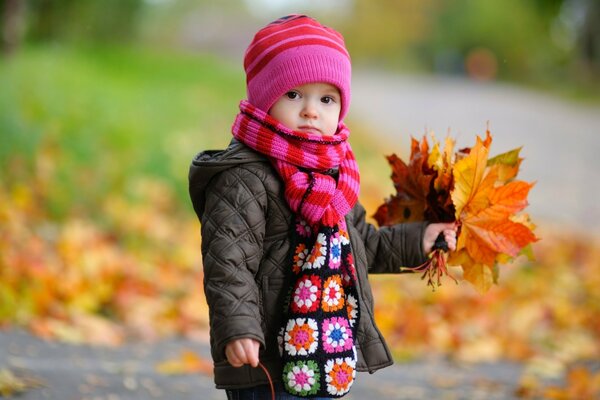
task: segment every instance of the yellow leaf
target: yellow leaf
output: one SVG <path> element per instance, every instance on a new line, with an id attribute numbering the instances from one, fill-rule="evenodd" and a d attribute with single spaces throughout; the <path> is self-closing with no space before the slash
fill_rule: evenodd
<path id="1" fill-rule="evenodd" d="M 441 151 L 440 153 L 439 143 L 432 137 L 433 142 L 433 146 L 430 154 L 429 155 L 427 162 L 428 165 L 438 171 L 442 169 L 443 167 L 443 161 Z"/>
<path id="2" fill-rule="evenodd" d="M 477 143 L 470 151 L 469 155 L 462 159 L 456 162 L 453 172 L 455 182 L 455 186 L 451 197 L 455 207 L 455 218 L 459 221 L 463 210 L 469 203 L 478 189 L 483 177 L 487 163 L 488 153 L 488 149 L 479 137 L 477 137 Z"/>
<path id="3" fill-rule="evenodd" d="M 447 136 L 445 140 L 444 154 L 443 156 L 447 167 L 453 165 L 453 156 L 454 152 L 455 140 L 453 139 L 449 136 Z"/>
<path id="4" fill-rule="evenodd" d="M 463 275 L 464 279 L 468 281 L 474 285 L 477 290 L 481 293 L 485 293 L 490 289 L 494 282 L 494 278 L 492 270 L 486 265 L 479 263 L 471 265 L 466 264 L 462 266 L 464 273 Z"/>
<path id="5" fill-rule="evenodd" d="M 465 206 L 464 210 L 468 211 L 472 213 L 476 213 L 480 210 L 487 208 L 490 204 L 491 200 L 490 199 L 491 195 L 494 191 L 494 186 L 497 180 L 498 175 L 497 168 L 491 168 L 485 175 L 473 196 L 470 202 Z"/>
<path id="6" fill-rule="evenodd" d="M 456 266 L 460 266 L 473 263 L 473 261 L 468 254 L 468 253 L 465 248 L 458 249 L 458 247 L 457 246 L 457 251 L 452 252 L 449 254 L 448 261 L 448 265 Z"/>

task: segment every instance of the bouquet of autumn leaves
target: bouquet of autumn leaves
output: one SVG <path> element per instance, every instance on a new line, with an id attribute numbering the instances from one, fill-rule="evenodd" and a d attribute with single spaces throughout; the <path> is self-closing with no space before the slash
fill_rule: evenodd
<path id="1" fill-rule="evenodd" d="M 420 142 L 412 138 L 410 159 L 408 165 L 394 154 L 387 157 L 392 169 L 392 179 L 397 193 L 379 207 L 374 217 L 380 226 L 413 221 L 456 222 L 458 227 L 456 251 L 448 253 L 443 241 L 436 244 L 426 263 L 412 269 L 423 272 L 423 278 L 428 277 L 428 284 L 433 288 L 441 285 L 441 277 L 447 275 L 456 281 L 448 272 L 448 265 L 462 267 L 464 279 L 470 282 L 481 292 L 486 292 L 498 279 L 498 264 L 503 264 L 522 254 L 532 258 L 531 243 L 537 240 L 533 232 L 534 227 L 528 215 L 520 212 L 527 206 L 527 196 L 533 184 L 515 179 L 522 160 L 519 156 L 520 148 L 489 158 L 489 150 L 492 140 L 488 130 L 483 141 L 478 135 L 474 147 L 461 149 L 455 152 L 455 142 L 451 137 L 446 137 L 443 149 L 433 135 L 431 150 L 426 135 Z"/>

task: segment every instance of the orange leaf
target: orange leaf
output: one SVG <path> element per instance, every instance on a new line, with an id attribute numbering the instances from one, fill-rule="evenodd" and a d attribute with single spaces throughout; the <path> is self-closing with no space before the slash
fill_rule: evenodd
<path id="1" fill-rule="evenodd" d="M 527 199 L 528 193 L 535 183 L 529 183 L 522 181 L 513 181 L 497 188 L 493 191 L 490 198 L 490 202 L 497 211 L 503 211 L 508 215 L 516 213 L 524 209 L 528 204 Z"/>
<path id="2" fill-rule="evenodd" d="M 490 211 L 486 210 L 476 216 L 467 218 L 462 221 L 463 226 L 461 235 L 467 235 L 466 242 L 466 247 L 469 254 L 473 259 L 491 266 L 494 262 L 498 253 L 504 253 L 514 257 L 518 255 L 521 249 L 528 244 L 537 240 L 534 234 L 524 225 L 513 222 L 506 218 L 498 220 L 497 215 Z"/>
<path id="3" fill-rule="evenodd" d="M 392 180 L 397 191 L 404 193 L 408 197 L 416 199 L 424 199 L 424 192 L 422 186 L 418 183 L 419 175 L 417 172 L 421 169 L 419 164 L 415 169 L 415 163 L 409 166 L 394 154 L 387 157 L 392 169 Z"/>
<path id="4" fill-rule="evenodd" d="M 489 288 L 487 284 L 490 280 L 488 275 L 499 259 L 504 260 L 507 256 L 516 257 L 524 247 L 537 240 L 531 230 L 531 225 L 523 223 L 514 215 L 527 206 L 527 196 L 533 184 L 520 181 L 503 182 L 511 175 L 502 167 L 517 167 L 520 162 L 518 155 L 519 148 L 488 161 L 488 149 L 491 142 L 489 131 L 484 142 L 477 136 L 477 143 L 466 155 L 454 165 L 454 188 L 451 196 L 455 206 L 457 219 L 461 224 L 461 229 L 457 244 L 457 250 L 465 249 L 475 265 L 481 264 L 488 269 L 467 266 L 466 273 L 479 290 Z"/>
<path id="5" fill-rule="evenodd" d="M 477 143 L 466 157 L 456 162 L 453 173 L 455 184 L 451 197 L 455 207 L 455 216 L 458 221 L 463 210 L 469 203 L 475 195 L 483 178 L 487 163 L 488 153 L 488 149 L 479 137 L 477 137 Z"/>

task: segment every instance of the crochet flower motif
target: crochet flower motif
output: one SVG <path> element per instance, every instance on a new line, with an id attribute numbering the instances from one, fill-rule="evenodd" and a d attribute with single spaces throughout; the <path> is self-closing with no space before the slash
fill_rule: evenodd
<path id="1" fill-rule="evenodd" d="M 309 256 L 302 269 L 317 269 L 324 265 L 326 256 L 327 248 L 327 241 L 326 236 L 322 233 L 317 234 L 317 240 L 313 247 Z"/>
<path id="2" fill-rule="evenodd" d="M 353 345 L 352 332 L 348 324 L 348 321 L 339 317 L 334 317 L 323 320 L 323 327 L 322 339 L 323 349 L 328 353 L 340 352 L 351 349 Z"/>
<path id="3" fill-rule="evenodd" d="M 307 260 L 308 254 L 308 249 L 307 249 L 305 244 L 301 243 L 296 247 L 293 259 L 293 271 L 296 275 L 297 274 L 301 271 L 302 266 L 304 265 Z"/>
<path id="4" fill-rule="evenodd" d="M 354 327 L 358 313 L 358 301 L 353 295 L 349 294 L 347 295 L 346 304 L 346 308 L 351 328 L 352 327 Z"/>
<path id="5" fill-rule="evenodd" d="M 337 269 L 340 267 L 342 254 L 341 241 L 339 233 L 335 233 L 331 238 L 330 243 L 330 254 L 329 267 L 332 269 Z"/>
<path id="6" fill-rule="evenodd" d="M 302 396 L 315 395 L 320 388 L 320 375 L 317 363 L 311 360 L 306 361 L 289 362 L 285 365 L 283 373 L 284 383 L 288 391 L 293 394 Z"/>
<path id="7" fill-rule="evenodd" d="M 341 270 L 342 280 L 343 286 L 346 287 L 353 286 L 355 281 L 357 280 L 356 273 L 356 269 L 354 265 L 354 262 L 352 253 L 348 253 L 345 264 L 342 264 Z"/>
<path id="8" fill-rule="evenodd" d="M 295 356 L 297 355 L 304 356 L 315 352 L 318 345 L 318 329 L 316 321 L 310 318 L 296 318 L 288 321 L 284 337 L 285 345 L 285 349 L 290 355 Z"/>
<path id="9" fill-rule="evenodd" d="M 339 227 L 340 242 L 342 245 L 346 245 L 350 244 L 349 236 L 347 230 L 346 226 L 344 223 L 343 226 L 341 224 Z"/>
<path id="10" fill-rule="evenodd" d="M 331 312 L 336 311 L 340 309 L 344 306 L 344 291 L 342 285 L 341 278 L 337 275 L 328 277 L 323 287 L 322 298 L 322 306 L 323 310 L 327 312 Z"/>
<path id="11" fill-rule="evenodd" d="M 311 228 L 308 224 L 304 219 L 300 219 L 296 224 L 296 231 L 300 236 L 305 237 L 310 237 L 312 231 Z"/>
<path id="12" fill-rule="evenodd" d="M 321 281 L 319 277 L 312 275 L 305 275 L 299 279 L 296 284 L 292 296 L 292 302 L 291 307 L 293 312 L 298 313 L 303 313 L 312 312 L 316 310 L 319 304 L 319 300 L 321 295 Z"/>
<path id="13" fill-rule="evenodd" d="M 351 358 L 347 357 L 345 358 L 337 358 L 328 360 L 325 365 L 325 372 L 326 376 L 325 378 L 327 385 L 327 393 L 338 396 L 347 393 L 354 381 L 355 375 L 355 363 Z"/>

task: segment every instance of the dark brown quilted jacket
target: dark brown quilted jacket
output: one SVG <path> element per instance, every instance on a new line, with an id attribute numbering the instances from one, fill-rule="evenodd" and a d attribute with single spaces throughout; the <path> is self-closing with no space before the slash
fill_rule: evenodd
<path id="1" fill-rule="evenodd" d="M 201 223 L 204 288 L 209 307 L 211 348 L 216 387 L 230 389 L 247 387 L 268 383 L 263 371 L 246 365 L 239 368 L 232 367 L 226 360 L 224 349 L 229 341 L 241 338 L 253 338 L 261 343 L 260 360 L 268 369 L 274 379 L 279 379 L 282 370 L 277 341 L 277 333 L 282 322 L 283 304 L 290 285 L 288 281 L 292 252 L 291 244 L 293 215 L 283 196 L 284 185 L 266 157 L 233 140 L 227 150 L 202 152 L 195 157 L 191 164 L 189 176 L 189 190 L 193 205 Z M 415 266 L 425 261 L 421 245 L 425 223 L 405 224 L 378 229 L 365 221 L 365 209 L 358 203 L 346 217 L 358 278 L 360 316 L 357 334 L 358 370 L 372 372 L 392 364 L 392 357 L 373 318 L 373 299 L 367 273 L 401 273 L 403 266 Z"/>

